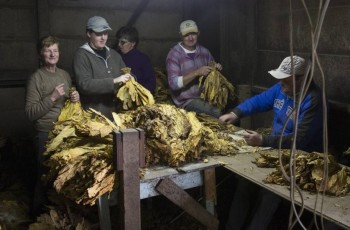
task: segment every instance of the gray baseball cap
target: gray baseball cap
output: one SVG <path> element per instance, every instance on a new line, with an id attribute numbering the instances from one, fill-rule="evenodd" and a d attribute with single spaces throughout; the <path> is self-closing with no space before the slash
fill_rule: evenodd
<path id="1" fill-rule="evenodd" d="M 107 22 L 103 17 L 98 16 L 94 16 L 94 17 L 89 18 L 88 23 L 87 21 L 86 29 L 91 30 L 98 33 L 101 32 L 108 30 L 112 30 L 108 23 Z"/>

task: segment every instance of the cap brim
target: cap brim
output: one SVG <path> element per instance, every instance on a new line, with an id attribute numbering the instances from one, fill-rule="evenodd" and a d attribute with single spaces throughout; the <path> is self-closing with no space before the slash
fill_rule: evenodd
<path id="1" fill-rule="evenodd" d="M 192 29 L 194 30 L 187 30 L 183 32 L 181 32 L 179 33 L 183 36 L 185 36 L 190 33 L 198 33 L 198 30 Z"/>
<path id="2" fill-rule="evenodd" d="M 93 31 L 98 33 L 106 31 L 111 31 L 112 30 L 109 26 L 108 28 L 104 27 L 102 28 L 91 29 L 93 30 Z"/>
<path id="3" fill-rule="evenodd" d="M 272 75 L 274 78 L 279 79 L 284 79 L 289 77 L 292 75 L 284 73 L 277 70 L 272 70 L 267 72 Z"/>

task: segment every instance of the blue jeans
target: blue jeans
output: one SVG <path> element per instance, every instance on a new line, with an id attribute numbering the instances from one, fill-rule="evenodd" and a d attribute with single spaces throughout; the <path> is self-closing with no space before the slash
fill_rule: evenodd
<path id="1" fill-rule="evenodd" d="M 207 102 L 203 100 L 198 98 L 199 99 L 194 99 L 188 104 L 183 108 L 188 111 L 193 111 L 197 113 L 204 113 L 208 115 L 212 116 L 216 118 L 219 118 L 221 114 L 221 110 L 218 108 L 211 105 Z"/>

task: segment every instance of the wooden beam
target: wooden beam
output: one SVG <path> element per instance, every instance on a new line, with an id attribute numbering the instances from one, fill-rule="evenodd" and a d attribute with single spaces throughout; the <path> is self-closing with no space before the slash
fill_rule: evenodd
<path id="1" fill-rule="evenodd" d="M 216 185 L 215 168 L 210 168 L 205 170 L 204 171 L 204 178 L 205 198 L 205 202 L 206 208 L 212 215 L 216 216 L 216 206 L 217 202 L 216 195 Z"/>
<path id="2" fill-rule="evenodd" d="M 211 230 L 215 230 L 218 229 L 219 221 L 205 209 L 195 200 L 186 192 L 178 186 L 171 180 L 168 178 L 164 178 L 166 179 L 161 180 L 159 184 L 155 187 L 157 191 L 162 194 L 189 214 L 196 219 L 202 224 L 207 227 Z"/>
<path id="3" fill-rule="evenodd" d="M 120 204 L 120 214 L 121 226 L 117 229 L 137 230 L 141 230 L 141 219 L 140 196 L 140 187 L 139 168 L 140 146 L 140 132 L 135 129 L 126 129 L 119 132 L 115 132 L 114 139 L 115 147 L 117 156 L 116 159 L 118 160 L 122 160 L 122 162 L 116 162 L 117 167 L 118 165 L 119 183 L 120 185 L 118 191 L 119 198 Z"/>

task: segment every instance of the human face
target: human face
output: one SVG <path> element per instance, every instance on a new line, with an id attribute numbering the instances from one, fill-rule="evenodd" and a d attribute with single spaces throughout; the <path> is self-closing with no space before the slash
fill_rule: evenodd
<path id="1" fill-rule="evenodd" d="M 120 38 L 118 42 L 118 46 L 120 50 L 123 54 L 125 54 L 132 50 L 134 47 L 135 46 L 135 42 L 131 42 L 124 38 Z"/>
<path id="2" fill-rule="evenodd" d="M 293 81 L 293 77 L 291 76 L 284 79 L 281 79 L 280 82 L 282 86 L 282 91 L 288 95 L 289 96 L 293 96 L 293 87 L 294 85 Z M 298 92 L 299 92 L 303 77 L 302 76 L 304 75 L 299 75 L 295 76 L 295 91 Z"/>
<path id="3" fill-rule="evenodd" d="M 59 60 L 59 49 L 57 44 L 54 44 L 48 47 L 44 47 L 42 50 L 41 54 L 42 62 L 44 66 L 56 66 Z"/>
<path id="4" fill-rule="evenodd" d="M 184 36 L 182 36 L 182 43 L 183 47 L 189 50 L 195 50 L 197 43 L 199 32 L 197 33 L 189 33 Z"/>
<path id="5" fill-rule="evenodd" d="M 87 31 L 87 35 L 90 39 L 90 45 L 95 49 L 99 50 L 103 49 L 106 45 L 107 39 L 108 41 L 108 33 L 107 31 L 103 31 L 98 33 L 93 31 L 89 31 L 88 33 Z"/>

